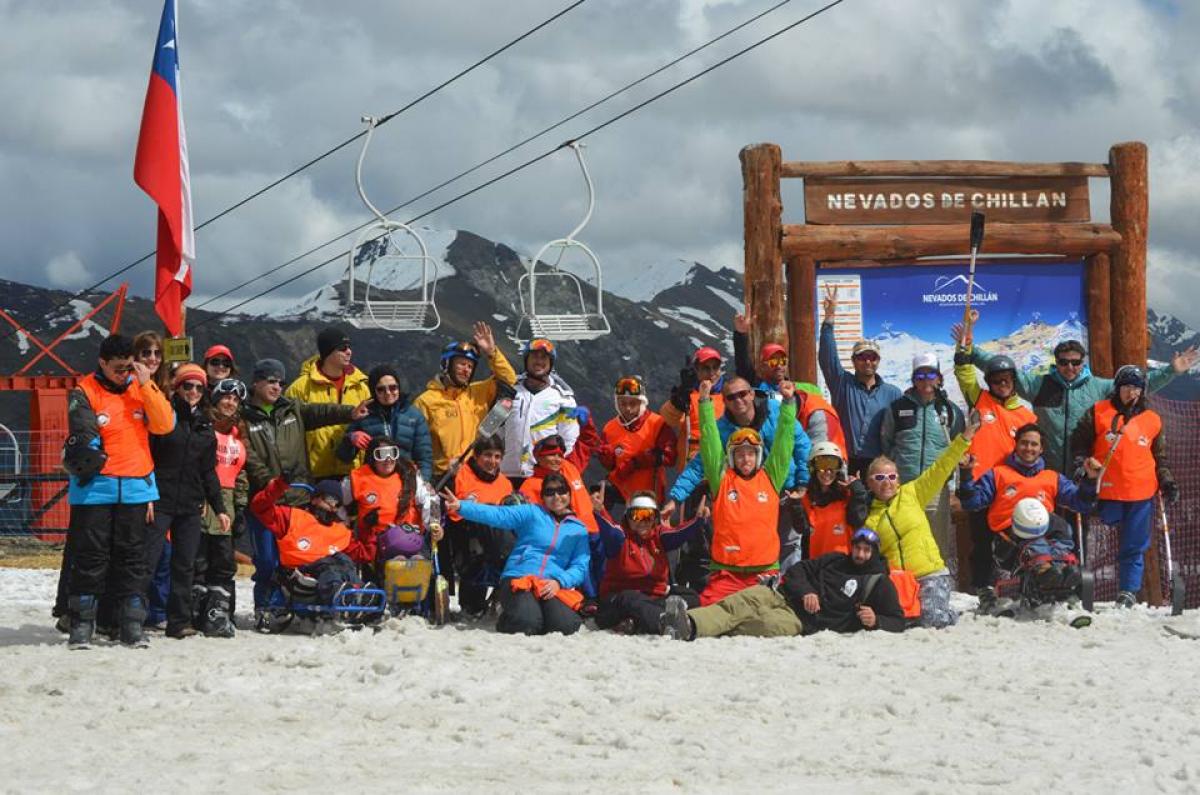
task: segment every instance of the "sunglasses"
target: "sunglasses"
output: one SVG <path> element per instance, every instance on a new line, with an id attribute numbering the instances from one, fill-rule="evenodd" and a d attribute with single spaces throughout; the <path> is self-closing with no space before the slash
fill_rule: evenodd
<path id="1" fill-rule="evenodd" d="M 232 367 L 232 360 L 225 358 L 212 358 L 207 361 L 207 366 L 229 369 Z"/>
<path id="2" fill-rule="evenodd" d="M 831 462 L 817 460 L 813 465 L 813 470 L 820 472 L 835 472 L 841 469 L 841 463 L 838 459 Z"/>
<path id="3" fill-rule="evenodd" d="M 381 384 L 376 387 L 376 392 L 399 393 L 400 389 L 399 385 L 395 384 Z"/>
<path id="4" fill-rule="evenodd" d="M 1081 367 L 1083 364 L 1083 359 L 1076 359 L 1058 358 L 1056 362 L 1058 366 L 1067 367 Z"/>
<path id="5" fill-rule="evenodd" d="M 114 367 L 113 371 L 118 374 L 125 375 L 132 373 L 134 371 L 134 367 L 131 365 L 124 365 L 126 366 Z"/>
<path id="6" fill-rule="evenodd" d="M 183 392 L 202 392 L 204 388 L 204 385 L 198 382 L 192 381 L 186 381 L 179 385 L 178 389 Z"/>
<path id="7" fill-rule="evenodd" d="M 753 395 L 753 390 L 747 389 L 730 393 L 724 397 L 726 401 L 741 401 Z"/>
<path id="8" fill-rule="evenodd" d="M 145 349 L 137 353 L 138 358 L 162 358 L 162 353 L 161 349 Z"/>
<path id="9" fill-rule="evenodd" d="M 378 462 L 390 460 L 399 460 L 400 454 L 399 448 L 394 446 L 384 446 L 375 449 L 372 455 L 373 459 Z"/>
<path id="10" fill-rule="evenodd" d="M 898 480 L 898 474 L 894 472 L 889 473 L 875 473 L 871 475 L 872 480 L 876 482 L 894 481 Z"/>
<path id="11" fill-rule="evenodd" d="M 879 356 L 873 353 L 864 353 L 853 356 L 852 359 L 859 361 L 870 362 L 878 362 L 880 358 Z"/>
<path id="12" fill-rule="evenodd" d="M 631 378 L 623 378 L 617 382 L 615 391 L 617 395 L 636 396 L 641 396 L 643 392 L 642 384 L 637 379 Z"/>
<path id="13" fill-rule="evenodd" d="M 786 367 L 790 361 L 787 355 L 774 355 L 765 360 L 766 364 L 771 367 Z"/>
<path id="14" fill-rule="evenodd" d="M 564 487 L 551 487 L 542 490 L 542 497 L 547 497 L 566 496 L 570 493 L 568 489 Z"/>
<path id="15" fill-rule="evenodd" d="M 940 376 L 940 374 L 936 372 L 924 371 L 926 372 L 920 372 L 914 373 L 912 377 L 914 381 L 936 381 Z"/>
<path id="16" fill-rule="evenodd" d="M 646 508 L 636 508 L 630 510 L 628 513 L 631 520 L 637 522 L 646 521 L 650 521 L 656 518 L 657 513 L 654 509 Z"/>
<path id="17" fill-rule="evenodd" d="M 351 346 L 349 342 L 344 342 L 336 347 L 335 350 L 341 352 L 347 352 L 351 350 Z"/>

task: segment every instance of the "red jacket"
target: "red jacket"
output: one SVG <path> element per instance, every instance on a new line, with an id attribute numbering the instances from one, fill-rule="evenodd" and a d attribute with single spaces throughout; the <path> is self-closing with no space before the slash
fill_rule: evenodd
<path id="1" fill-rule="evenodd" d="M 281 476 L 273 480 L 251 500 L 250 507 L 256 518 L 279 540 L 281 565 L 292 568 L 310 563 L 335 552 L 342 552 L 358 563 L 373 563 L 375 558 L 375 546 L 372 532 L 359 539 L 345 524 L 336 521 L 330 525 L 321 525 L 312 514 L 302 509 L 277 504 L 289 487 L 288 481 Z M 321 537 L 314 543 L 289 543 L 289 539 L 296 540 L 293 532 L 302 529 L 306 532 L 317 532 Z"/>
<path id="2" fill-rule="evenodd" d="M 653 597 L 665 597 L 669 590 L 669 566 L 668 553 L 680 547 L 698 533 L 702 522 L 693 519 L 677 527 L 661 524 L 651 530 L 644 539 L 611 522 L 604 514 L 595 513 L 600 530 L 599 550 L 607 560 L 599 590 L 600 598 L 631 589 Z"/>

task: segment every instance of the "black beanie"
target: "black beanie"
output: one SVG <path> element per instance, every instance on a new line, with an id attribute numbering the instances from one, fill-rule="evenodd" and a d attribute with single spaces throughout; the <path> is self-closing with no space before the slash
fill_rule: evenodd
<path id="1" fill-rule="evenodd" d="M 380 364 L 371 369 L 368 374 L 368 383 L 370 394 L 374 396 L 376 388 L 383 377 L 388 376 L 392 376 L 396 381 L 400 388 L 401 395 L 404 395 L 404 387 L 396 369 L 392 364 Z"/>
<path id="2" fill-rule="evenodd" d="M 320 332 L 317 337 L 317 346 L 319 357 L 322 361 L 342 345 L 349 343 L 349 339 L 344 332 L 334 327 L 327 327 Z"/>

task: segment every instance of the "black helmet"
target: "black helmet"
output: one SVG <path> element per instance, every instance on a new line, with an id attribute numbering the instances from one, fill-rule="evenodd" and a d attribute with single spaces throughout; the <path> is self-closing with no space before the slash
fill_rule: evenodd
<path id="1" fill-rule="evenodd" d="M 993 376 L 1006 371 L 1012 371 L 1015 375 L 1017 368 L 1015 362 L 1008 355 L 997 355 L 988 362 L 985 369 L 985 380 L 989 379 Z"/>

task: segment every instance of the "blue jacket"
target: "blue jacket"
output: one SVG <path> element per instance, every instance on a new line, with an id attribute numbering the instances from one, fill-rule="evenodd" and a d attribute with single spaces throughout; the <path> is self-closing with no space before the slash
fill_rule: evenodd
<path id="1" fill-rule="evenodd" d="M 588 579 L 590 561 L 589 538 L 587 529 L 579 519 L 572 515 L 558 521 L 539 505 L 492 506 L 470 501 L 462 501 L 458 511 L 463 519 L 512 532 L 516 535 L 516 543 L 506 562 L 502 578 L 517 578 L 529 575 L 555 579 L 562 588 L 583 588 Z"/>
<path id="2" fill-rule="evenodd" d="M 1079 485 L 1059 472 L 1056 506 L 1086 515 L 1092 509 L 1095 498 L 1095 483 L 1093 479 L 1085 478 Z M 969 477 L 963 479 L 958 492 L 964 510 L 971 512 L 988 510 L 995 498 L 995 477 L 994 470 L 989 470 L 976 481 L 970 481 Z M 1026 477 L 1034 477 L 1046 468 L 1045 460 L 1040 456 L 1032 466 L 1024 465 L 1014 454 L 1009 454 L 1004 463 Z"/>
<path id="3" fill-rule="evenodd" d="M 795 428 L 792 461 L 784 486 L 786 490 L 807 485 L 809 477 L 808 459 L 811 443 L 802 425 L 797 421 Z M 698 454 L 692 458 L 676 479 L 669 493 L 669 498 L 677 502 L 685 501 L 705 479 L 701 459 Z M 781 405 L 781 401 L 757 397 L 756 402 L 756 417 L 766 415 L 759 428 L 752 425 L 759 433 L 767 450 L 773 445 Z M 723 447 L 737 427 L 726 415 L 717 420 L 717 426 Z"/>
<path id="4" fill-rule="evenodd" d="M 903 396 L 900 389 L 876 376 L 876 386 L 868 390 L 851 372 L 843 368 L 838 354 L 832 325 L 824 322 L 821 327 L 818 356 L 819 364 L 833 404 L 840 418 L 849 449 L 847 456 L 859 458 L 873 458 L 880 454 L 880 427 L 884 411 L 896 400 Z"/>
<path id="5" fill-rule="evenodd" d="M 358 453 L 350 439 L 352 432 L 361 431 L 373 437 L 384 436 L 394 441 L 403 453 L 417 465 L 423 478 L 428 482 L 432 482 L 432 466 L 433 458 L 431 434 L 425 416 L 409 402 L 406 396 L 402 396 L 399 402 L 389 409 L 375 402 L 369 404 L 367 416 L 350 423 L 336 450 L 339 459 L 346 462 L 352 462 Z"/>

